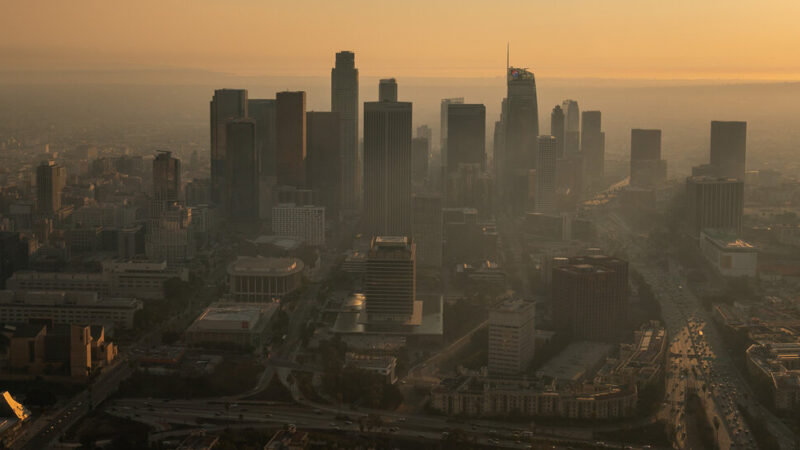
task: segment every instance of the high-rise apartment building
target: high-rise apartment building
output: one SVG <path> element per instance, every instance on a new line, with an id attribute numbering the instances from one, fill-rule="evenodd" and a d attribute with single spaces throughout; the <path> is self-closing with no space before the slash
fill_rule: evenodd
<path id="1" fill-rule="evenodd" d="M 536 181 L 535 204 L 535 212 L 550 213 L 556 212 L 556 199 L 555 201 L 556 183 L 557 138 L 553 136 L 538 136 L 537 167 L 535 177 Z"/>
<path id="2" fill-rule="evenodd" d="M 420 267 L 442 267 L 443 235 L 442 200 L 441 196 L 437 194 L 416 194 L 412 199 L 412 234 L 416 249 L 417 262 Z"/>
<path id="3" fill-rule="evenodd" d="M 66 169 L 52 161 L 44 161 L 37 167 L 36 176 L 37 210 L 43 213 L 51 214 L 56 212 L 61 209 L 62 201 L 62 193 L 66 183 Z"/>
<path id="4" fill-rule="evenodd" d="M 340 137 L 342 156 L 341 164 L 342 196 L 342 207 L 351 210 L 358 209 L 361 197 L 361 184 L 362 176 L 361 165 L 362 157 L 359 152 L 358 135 L 359 106 L 358 99 L 358 70 L 355 66 L 353 52 L 343 51 L 337 53 L 335 66 L 331 71 L 331 111 L 338 113 L 342 126 Z"/>
<path id="5" fill-rule="evenodd" d="M 535 303 L 519 298 L 508 298 L 491 308 L 489 314 L 488 361 L 488 369 L 491 376 L 517 376 L 523 374 L 533 360 L 535 345 Z"/>
<path id="6" fill-rule="evenodd" d="M 460 164 L 480 164 L 483 169 L 486 163 L 486 132 L 485 127 L 486 119 L 485 106 L 481 104 L 449 104 L 448 109 L 448 129 L 447 148 L 443 160 L 446 165 L 448 173 L 456 170 Z"/>
<path id="7" fill-rule="evenodd" d="M 620 259 L 599 255 L 569 258 L 569 263 L 552 268 L 552 306 L 554 324 L 557 330 L 568 334 L 578 340 L 603 341 L 617 341 L 624 338 L 628 325 L 628 263 Z"/>
<path id="8" fill-rule="evenodd" d="M 736 178 L 744 181 L 746 154 L 746 139 L 747 123 L 742 121 L 711 121 L 711 128 L 710 151 L 710 163 L 714 170 L 716 176 L 726 178 Z"/>
<path id="9" fill-rule="evenodd" d="M 319 204 L 325 207 L 328 220 L 338 220 L 343 195 L 342 164 L 343 158 L 341 133 L 342 129 L 339 113 L 333 112 L 307 112 L 307 185 L 318 193 Z"/>
<path id="10" fill-rule="evenodd" d="M 560 105 L 556 105 L 551 112 L 551 118 L 550 135 L 556 137 L 556 155 L 559 160 L 564 157 L 565 120 L 564 112 Z"/>
<path id="11" fill-rule="evenodd" d="M 655 129 L 631 129 L 630 186 L 641 187 L 648 187 L 657 186 L 663 183 L 666 179 L 666 161 L 661 159 L 661 130 Z"/>
<path id="12" fill-rule="evenodd" d="M 276 140 L 276 169 L 277 181 L 278 185 L 301 186 L 306 184 L 305 172 L 306 156 L 306 95 L 304 91 L 283 91 L 276 94 L 277 129 Z"/>
<path id="13" fill-rule="evenodd" d="M 411 231 L 411 172 L 412 106 L 411 102 L 378 101 L 380 102 L 366 102 L 364 106 L 364 214 L 366 231 L 374 235 L 409 236 Z"/>
<path id="14" fill-rule="evenodd" d="M 370 249 L 367 256 L 366 269 L 364 281 L 364 290 L 366 301 L 367 321 L 375 323 L 407 323 L 413 319 L 415 307 L 415 270 L 416 250 L 412 239 L 406 236 L 376 236 L 372 238 Z"/>
<path id="15" fill-rule="evenodd" d="M 586 177 L 584 183 L 594 189 L 599 187 L 604 180 L 605 135 L 601 128 L 601 111 L 585 111 L 582 113 L 581 128 L 581 153 L 583 157 Z"/>
<path id="16" fill-rule="evenodd" d="M 226 141 L 225 134 L 227 120 L 247 117 L 248 113 L 247 91 L 240 89 L 221 89 L 216 90 L 210 104 L 211 172 L 211 200 L 216 204 L 220 204 L 224 201 L 225 169 L 225 157 Z"/>
<path id="17" fill-rule="evenodd" d="M 734 178 L 694 177 L 689 177 L 686 182 L 687 210 L 687 223 L 692 234 L 699 237 L 703 229 L 709 228 L 720 229 L 736 233 L 741 233 L 743 208 L 744 184 L 742 180 Z"/>

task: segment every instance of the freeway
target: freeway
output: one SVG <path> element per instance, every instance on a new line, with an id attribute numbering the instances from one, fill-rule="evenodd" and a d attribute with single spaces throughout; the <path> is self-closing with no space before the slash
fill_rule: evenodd
<path id="1" fill-rule="evenodd" d="M 358 425 L 359 418 L 368 415 L 365 411 L 349 411 L 344 413 L 335 408 L 323 407 L 312 409 L 302 406 L 270 402 L 244 401 L 234 404 L 213 400 L 183 400 L 119 399 L 105 406 L 104 411 L 115 416 L 145 423 L 162 432 L 170 431 L 173 425 L 211 428 L 231 422 L 256 426 L 280 426 L 292 423 L 300 428 L 358 433 L 363 434 Z M 561 446 L 573 445 L 582 446 L 593 443 L 590 431 L 588 437 L 543 436 L 541 432 L 529 439 L 522 437 L 530 430 L 526 423 L 503 423 L 481 420 L 458 422 L 441 416 L 409 415 L 381 412 L 380 416 L 382 424 L 370 431 L 379 435 L 392 435 L 412 440 L 416 439 L 428 441 L 441 439 L 443 431 L 459 430 L 466 435 L 474 438 L 476 442 L 497 448 L 528 449 L 532 443 L 555 443 Z M 606 448 L 634 448 L 621 444 L 607 443 Z"/>
<path id="2" fill-rule="evenodd" d="M 711 321 L 710 314 L 702 308 L 701 303 L 688 288 L 680 267 L 674 260 L 669 260 L 669 270 L 654 266 L 652 257 L 635 239 L 635 235 L 618 215 L 610 214 L 597 222 L 599 230 L 605 231 L 612 239 L 624 244 L 631 266 L 636 268 L 652 288 L 658 298 L 669 335 L 674 337 L 668 362 L 671 372 L 667 382 L 668 401 L 663 404 L 662 414 L 672 419 L 678 445 L 685 445 L 685 397 L 688 387 L 696 390 L 713 422 L 720 421 L 716 436 L 721 448 L 742 449 L 758 449 L 752 433 L 744 421 L 736 403 L 742 403 L 750 410 L 766 418 L 769 429 L 778 439 L 782 449 L 794 448 L 795 438 L 789 429 L 757 402 L 750 388 L 727 357 L 721 338 Z"/>

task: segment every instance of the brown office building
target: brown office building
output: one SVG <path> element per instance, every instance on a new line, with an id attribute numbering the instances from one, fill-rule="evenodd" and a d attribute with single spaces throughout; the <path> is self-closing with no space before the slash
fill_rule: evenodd
<path id="1" fill-rule="evenodd" d="M 342 127 L 339 113 L 333 112 L 307 112 L 307 183 L 310 188 L 318 192 L 319 206 L 325 206 L 328 220 L 337 220 L 340 211 L 343 193 L 342 167 L 343 157 L 341 133 Z"/>
<path id="2" fill-rule="evenodd" d="M 277 109 L 276 166 L 277 181 L 279 185 L 301 186 L 306 183 L 305 171 L 306 149 L 306 96 L 304 91 L 293 92 L 285 91 L 276 93 Z"/>
<path id="3" fill-rule="evenodd" d="M 719 178 L 703 176 L 705 177 L 689 177 L 686 182 L 687 204 L 687 222 L 693 235 L 699 237 L 702 230 L 708 228 L 721 229 L 740 234 L 742 221 L 744 184 L 742 180 L 734 178 Z"/>
<path id="4" fill-rule="evenodd" d="M 569 263 L 552 268 L 552 307 L 554 324 L 557 330 L 568 334 L 577 340 L 585 340 L 611 342 L 618 341 L 626 337 L 628 310 L 628 262 L 616 258 L 599 255 L 569 258 Z"/>

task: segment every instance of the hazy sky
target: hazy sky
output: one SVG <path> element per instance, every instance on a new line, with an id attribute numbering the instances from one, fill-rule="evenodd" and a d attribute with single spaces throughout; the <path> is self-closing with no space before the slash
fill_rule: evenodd
<path id="1" fill-rule="evenodd" d="M 505 44 L 511 42 L 511 64 L 529 67 L 543 77 L 800 79 L 800 0 L 785 0 L 321 0 L 289 1 L 253 0 L 22 0 L 1 0 L 4 20 L 0 32 L 0 70 L 160 68 L 188 68 L 252 75 L 328 75 L 336 50 L 353 49 L 362 76 L 497 76 L 505 65 Z"/>

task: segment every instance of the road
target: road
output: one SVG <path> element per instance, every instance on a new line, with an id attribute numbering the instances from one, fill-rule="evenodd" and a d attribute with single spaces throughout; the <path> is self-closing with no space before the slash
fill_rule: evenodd
<path id="1" fill-rule="evenodd" d="M 597 222 L 599 230 L 603 230 L 613 239 L 625 245 L 631 267 L 637 269 L 652 288 L 660 303 L 664 320 L 669 334 L 673 339 L 667 365 L 671 371 L 667 383 L 667 400 L 662 408 L 661 414 L 672 419 L 678 445 L 685 445 L 685 398 L 688 388 L 695 388 L 706 407 L 709 416 L 720 420 L 720 430 L 715 431 L 722 448 L 745 449 L 757 449 L 754 438 L 737 407 L 736 402 L 743 403 L 748 409 L 766 418 L 769 429 L 778 439 L 782 449 L 794 449 L 795 437 L 787 427 L 756 402 L 752 391 L 728 358 L 719 333 L 711 321 L 710 315 L 688 288 L 681 267 L 675 262 L 669 259 L 669 271 L 656 266 L 650 252 L 637 242 L 635 235 L 618 216 L 612 214 Z"/>
<path id="2" fill-rule="evenodd" d="M 366 410 L 341 412 L 337 409 L 323 406 L 312 409 L 300 406 L 266 402 L 242 402 L 226 406 L 224 402 L 212 400 L 174 400 L 170 401 L 139 399 L 118 399 L 103 409 L 110 414 L 147 424 L 161 431 L 171 430 L 173 425 L 202 427 L 207 429 L 224 426 L 228 421 L 257 426 L 279 426 L 292 423 L 303 429 L 311 429 L 359 433 L 358 418 L 368 415 Z M 532 443 L 554 443 L 564 445 L 584 445 L 591 440 L 557 436 L 544 436 L 541 429 L 534 438 L 527 439 L 521 436 L 530 429 L 525 423 L 502 423 L 480 420 L 472 420 L 468 422 L 457 422 L 441 416 L 402 414 L 379 412 L 383 424 L 371 432 L 382 435 L 393 435 L 407 439 L 418 439 L 428 441 L 441 439 L 443 431 L 461 430 L 466 435 L 475 438 L 476 442 L 496 448 L 528 449 Z M 608 448 L 624 448 L 623 444 L 609 443 Z"/>

